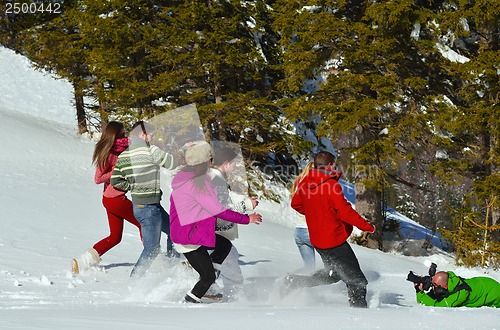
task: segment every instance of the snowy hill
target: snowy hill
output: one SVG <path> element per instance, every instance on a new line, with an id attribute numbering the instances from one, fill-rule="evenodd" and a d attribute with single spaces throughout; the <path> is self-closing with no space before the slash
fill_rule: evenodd
<path id="1" fill-rule="evenodd" d="M 72 86 L 65 80 L 56 80 L 49 74 L 39 71 L 33 70 L 31 63 L 29 60 L 8 49 L 4 48 L 0 45 L 0 88 L 2 97 L 0 99 L 0 108 L 16 110 L 16 112 L 23 113 L 43 119 L 49 119 L 56 122 L 65 124 L 72 123 L 76 124 L 76 118 L 75 111 L 72 110 L 73 90 Z"/>
<path id="2" fill-rule="evenodd" d="M 136 228 L 126 223 L 122 242 L 103 256 L 101 267 L 77 276 L 70 275 L 69 261 L 108 234 L 106 215 L 101 202 L 101 187 L 93 183 L 94 168 L 90 165 L 94 142 L 76 136 L 71 106 L 67 99 L 56 105 L 54 95 L 62 95 L 69 86 L 62 84 L 62 91 L 55 90 L 50 76 L 31 71 L 25 59 L 0 47 L 0 87 L 12 95 L 19 94 L 8 102 L 0 103 L 0 138 L 3 142 L 0 157 L 0 180 L 3 184 L 0 196 L 0 329 L 251 329 L 465 329 L 500 329 L 500 312 L 491 308 L 467 309 L 444 309 L 424 307 L 416 304 L 413 285 L 405 280 L 409 269 L 421 274 L 427 273 L 428 262 L 437 262 L 439 270 L 452 270 L 464 277 L 485 275 L 500 280 L 500 272 L 485 274 L 479 269 L 465 269 L 454 266 L 450 255 L 440 254 L 424 257 L 408 257 L 380 252 L 357 246 L 353 248 L 368 279 L 368 310 L 349 309 L 344 283 L 300 290 L 283 299 L 278 294 L 280 278 L 302 267 L 302 262 L 293 239 L 293 228 L 282 225 L 291 222 L 292 212 L 287 203 L 279 204 L 263 201 L 256 210 L 263 214 L 264 222 L 260 225 L 240 226 L 240 238 L 234 242 L 241 254 L 241 265 L 245 278 L 244 294 L 235 302 L 192 305 L 182 303 L 183 297 L 198 277 L 189 270 L 162 257 L 154 262 L 151 274 L 135 283 L 129 279 L 129 274 L 142 249 Z M 20 92 L 26 85 L 49 86 L 51 92 L 41 89 L 30 93 Z M 26 104 L 36 105 L 33 115 Z M 41 109 L 59 109 L 59 113 Z"/>

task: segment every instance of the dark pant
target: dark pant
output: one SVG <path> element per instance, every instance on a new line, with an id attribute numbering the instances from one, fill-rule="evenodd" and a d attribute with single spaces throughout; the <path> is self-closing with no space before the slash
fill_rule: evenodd
<path id="1" fill-rule="evenodd" d="M 184 254 L 189 263 L 199 274 L 200 278 L 191 291 L 197 298 L 202 298 L 212 284 L 216 281 L 216 276 L 213 263 L 221 265 L 231 250 L 232 245 L 230 241 L 222 236 L 216 235 L 216 244 L 211 255 L 208 251 L 210 248 L 202 246 L 195 250 Z"/>
<path id="2" fill-rule="evenodd" d="M 325 269 L 319 270 L 310 275 L 293 275 L 293 288 L 304 287 L 311 287 L 335 283 L 341 280 L 347 285 L 348 297 L 350 305 L 354 307 L 366 307 L 366 287 L 368 283 L 360 268 L 358 261 L 352 249 L 349 244 L 346 242 L 337 247 L 328 249 L 316 249 L 323 261 Z"/>
<path id="3" fill-rule="evenodd" d="M 341 279 L 336 273 L 330 272 L 325 269 L 322 269 L 315 272 L 310 275 L 290 275 L 293 280 L 292 288 L 313 287 L 321 285 L 333 284 L 339 282 Z"/>
<path id="4" fill-rule="evenodd" d="M 350 305 L 354 307 L 367 307 L 366 296 L 366 287 L 368 282 L 361 269 L 357 258 L 349 244 L 345 241 L 343 244 L 337 247 L 328 249 L 316 249 L 323 261 L 326 270 L 331 278 L 339 278 L 346 284 L 348 292 L 348 297 Z"/>

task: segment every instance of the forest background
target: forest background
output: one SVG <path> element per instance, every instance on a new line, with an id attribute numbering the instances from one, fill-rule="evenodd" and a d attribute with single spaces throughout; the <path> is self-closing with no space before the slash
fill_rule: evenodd
<path id="1" fill-rule="evenodd" d="M 456 255 L 457 263 L 469 266 L 500 268 L 500 179 L 499 168 L 500 146 L 500 0 L 484 0 L 308 1 L 295 0 L 251 1 L 215 0 L 197 1 L 121 0 L 7 1 L 0 4 L 0 43 L 30 58 L 37 66 L 72 82 L 78 134 L 95 134 L 111 119 L 129 124 L 189 104 L 197 106 L 207 140 L 231 141 L 241 145 L 253 181 L 249 190 L 266 192 L 264 183 L 267 178 L 288 185 L 315 151 L 328 149 L 337 153 L 339 169 L 356 188 L 356 209 L 379 229 L 375 235 L 356 239 L 358 243 L 384 250 L 384 238 L 397 232 L 397 223 L 385 219 L 386 206 L 390 205 L 425 226 L 443 235 Z M 266 198 L 280 200 L 269 191 Z"/>

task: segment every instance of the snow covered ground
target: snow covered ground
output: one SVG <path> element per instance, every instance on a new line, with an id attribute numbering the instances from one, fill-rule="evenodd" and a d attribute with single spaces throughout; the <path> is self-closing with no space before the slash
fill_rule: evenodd
<path id="1" fill-rule="evenodd" d="M 278 293 L 280 280 L 288 273 L 301 268 L 302 262 L 293 239 L 293 229 L 291 225 L 292 213 L 287 203 L 279 204 L 263 201 L 256 210 L 265 216 L 262 225 L 240 226 L 240 237 L 235 243 L 241 254 L 241 266 L 246 280 L 243 294 L 237 301 L 197 305 L 183 304 L 184 295 L 196 281 L 196 274 L 164 257 L 157 258 L 149 276 L 134 282 L 129 279 L 129 274 L 142 249 L 137 230 L 127 222 L 122 242 L 103 256 L 100 267 L 75 277 L 70 274 L 70 260 L 108 234 L 107 220 L 101 201 L 101 187 L 93 183 L 94 170 L 90 161 L 95 142 L 76 135 L 75 115 L 71 105 L 71 89 L 66 81 L 55 81 L 50 76 L 31 70 L 26 60 L 10 51 L 0 47 L 0 137 L 1 142 L 0 165 L 0 220 L 0 329 L 243 329 L 500 329 L 500 310 L 491 308 L 468 308 L 444 309 L 421 306 L 416 303 L 413 285 L 405 280 L 409 269 L 424 275 L 431 261 L 438 264 L 438 270 L 453 270 L 462 277 L 487 276 L 500 280 L 500 272 L 454 267 L 452 257 L 444 253 L 423 257 L 413 257 L 384 253 L 357 246 L 352 246 L 368 279 L 368 310 L 349 309 L 344 284 L 302 289 L 281 300 Z"/>

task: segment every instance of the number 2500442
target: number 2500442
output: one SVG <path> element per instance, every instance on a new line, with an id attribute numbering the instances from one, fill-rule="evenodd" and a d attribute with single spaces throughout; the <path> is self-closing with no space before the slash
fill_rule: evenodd
<path id="1" fill-rule="evenodd" d="M 39 2 L 19 3 L 15 3 L 17 2 L 12 3 L 8 2 L 9 3 L 5 3 L 5 14 L 29 14 L 42 13 L 46 13 L 61 14 L 61 4 L 56 2 L 52 3 L 53 2 Z"/>

